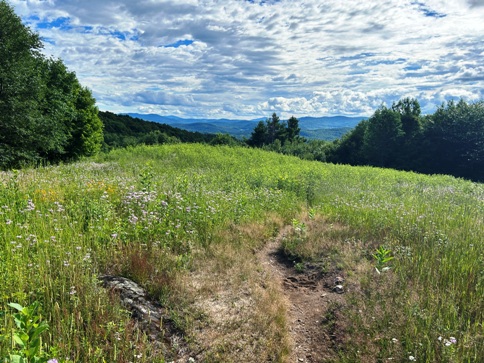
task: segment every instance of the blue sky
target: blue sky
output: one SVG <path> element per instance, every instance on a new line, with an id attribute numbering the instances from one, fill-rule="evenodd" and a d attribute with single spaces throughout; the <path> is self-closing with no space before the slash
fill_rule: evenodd
<path id="1" fill-rule="evenodd" d="M 484 0 L 359 1 L 353 0 L 137 0 L 10 0 L 17 14 L 44 39 L 45 54 L 60 58 L 95 95 L 99 109 L 117 112 L 133 112 L 201 118 L 247 118 L 268 117 L 273 111 L 286 118 L 292 116 L 370 115 L 382 104 L 388 105 L 404 97 L 415 97 L 420 101 L 423 111 L 429 113 L 446 100 L 463 98 L 470 102 L 484 99 Z"/>

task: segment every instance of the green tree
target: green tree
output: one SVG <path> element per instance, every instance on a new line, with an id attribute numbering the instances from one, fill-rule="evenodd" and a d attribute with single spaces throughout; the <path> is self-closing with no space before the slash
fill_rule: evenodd
<path id="1" fill-rule="evenodd" d="M 421 129 L 421 123 L 420 116 L 421 110 L 419 102 L 415 99 L 408 98 L 404 98 L 396 103 L 393 103 L 392 110 L 399 113 L 401 117 L 402 128 L 405 134 L 405 139 L 410 139 L 420 133 Z"/>
<path id="2" fill-rule="evenodd" d="M 382 106 L 370 117 L 364 137 L 362 152 L 364 157 L 371 165 L 383 167 L 395 167 L 404 134 L 399 113 Z"/>
<path id="3" fill-rule="evenodd" d="M 364 165 L 368 163 L 367 157 L 364 155 L 363 147 L 369 122 L 368 120 L 363 120 L 352 130 L 347 133 L 340 139 L 333 142 L 333 148 L 328 150 L 328 161 L 341 164 L 360 165 Z"/>
<path id="4" fill-rule="evenodd" d="M 266 144 L 268 143 L 268 128 L 266 122 L 262 121 L 259 121 L 257 125 L 254 129 L 252 133 L 250 138 L 247 140 L 248 145 L 255 147 L 261 147 Z"/>
<path id="5" fill-rule="evenodd" d="M 426 156 L 426 162 L 420 167 L 424 172 L 451 174 L 456 176 L 468 178 L 484 182 L 484 101 L 469 104 L 461 99 L 458 103 L 451 101 L 439 107 L 435 113 L 431 116 L 424 132 L 424 138 L 425 142 L 423 150 Z"/>
<path id="6" fill-rule="evenodd" d="M 90 156 L 95 154 L 100 150 L 103 139 L 103 126 L 101 121 L 98 116 L 98 110 L 95 104 L 95 100 L 89 90 L 76 83 L 74 90 L 74 102 L 75 114 L 68 124 L 68 127 L 70 136 L 67 147 L 68 152 L 68 156 L 75 159 L 82 156 Z"/>
<path id="7" fill-rule="evenodd" d="M 218 145 L 222 145 L 235 146 L 240 145 L 240 142 L 232 136 L 228 134 L 217 133 L 214 139 L 212 139 L 209 143 L 209 144 L 214 146 Z"/>
<path id="8" fill-rule="evenodd" d="M 299 121 L 296 117 L 292 116 L 287 122 L 287 126 L 285 134 L 287 141 L 292 142 L 296 140 L 299 136 L 301 130 L 299 126 Z"/>
<path id="9" fill-rule="evenodd" d="M 27 164 L 75 159 L 85 155 L 91 155 L 99 151 L 103 141 L 102 124 L 98 117 L 98 111 L 90 91 L 80 85 L 74 73 L 68 71 L 61 60 L 45 59 L 40 52 L 42 45 L 39 36 L 22 24 L 21 20 L 5 0 L 0 0 L 0 164 L 0 168 L 18 167 Z"/>
<path id="10" fill-rule="evenodd" d="M 261 147 L 265 145 L 271 145 L 278 141 L 282 147 L 287 142 L 291 142 L 298 141 L 300 131 L 298 118 L 292 117 L 286 122 L 282 122 L 275 112 L 273 115 L 265 121 L 260 121 L 254 129 L 250 137 L 247 141 L 247 144 L 254 147 Z"/>
<path id="11" fill-rule="evenodd" d="M 37 157 L 35 148 L 39 146 L 37 134 L 42 130 L 42 121 L 38 108 L 38 102 L 41 92 L 41 76 L 38 70 L 40 53 L 42 46 L 39 36 L 23 25 L 20 19 L 6 1 L 0 0 L 0 7 L 0 131 L 0 167 L 25 162 L 33 162 Z"/>
<path id="12" fill-rule="evenodd" d="M 280 118 L 278 117 L 276 113 L 273 113 L 272 117 L 266 120 L 267 128 L 267 143 L 270 144 L 274 143 L 276 140 L 280 140 L 282 144 L 285 140 L 285 129 L 284 125 L 280 122 Z"/>

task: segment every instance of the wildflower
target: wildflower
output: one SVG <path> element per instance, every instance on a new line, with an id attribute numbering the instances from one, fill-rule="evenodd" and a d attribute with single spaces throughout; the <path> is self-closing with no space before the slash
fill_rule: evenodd
<path id="1" fill-rule="evenodd" d="M 410 361 L 416 361 L 416 358 L 414 356 L 410 355 L 409 358 Z"/>
<path id="2" fill-rule="evenodd" d="M 27 211 L 31 211 L 35 210 L 35 206 L 32 200 L 30 199 L 29 198 L 27 206 L 25 210 Z"/>
<path id="3" fill-rule="evenodd" d="M 129 222 L 133 224 L 136 224 L 138 220 L 138 217 L 133 214 L 132 214 L 129 219 Z"/>
<path id="4" fill-rule="evenodd" d="M 76 294 L 76 291 L 75 286 L 71 286 L 69 294 L 72 295 Z"/>
<path id="5" fill-rule="evenodd" d="M 58 360 L 56 359 L 51 359 L 46 362 L 48 363 L 58 363 Z"/>
<path id="6" fill-rule="evenodd" d="M 12 224 L 12 220 L 8 219 L 6 221 L 7 226 L 8 225 Z"/>
<path id="7" fill-rule="evenodd" d="M 458 343 L 457 342 L 457 341 L 455 337 L 451 337 L 448 339 L 443 339 L 443 342 L 445 346 L 450 346 L 450 345 Z"/>

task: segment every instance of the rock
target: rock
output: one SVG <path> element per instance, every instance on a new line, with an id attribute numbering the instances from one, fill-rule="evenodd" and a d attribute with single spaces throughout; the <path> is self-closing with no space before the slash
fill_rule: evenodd
<path id="1" fill-rule="evenodd" d="M 339 294 L 340 294 L 344 293 L 344 289 L 343 285 L 336 285 L 333 289 L 333 291 Z"/>
<path id="2" fill-rule="evenodd" d="M 177 329 L 165 308 L 153 301 L 150 301 L 144 289 L 133 281 L 125 277 L 105 275 L 98 277 L 104 287 L 119 295 L 122 304 L 131 311 L 132 316 L 138 323 L 140 328 L 145 331 L 152 342 L 164 351 L 162 341 L 171 346 L 177 346 L 179 353 L 185 350 L 185 344 L 180 344 L 183 340 L 183 333 Z M 190 361 L 190 363 L 195 362 L 194 360 Z M 169 355 L 169 353 L 165 352 L 164 353 Z"/>
<path id="3" fill-rule="evenodd" d="M 335 277 L 335 279 L 334 284 L 337 285 L 342 285 L 345 280 L 343 277 L 339 276 Z"/>

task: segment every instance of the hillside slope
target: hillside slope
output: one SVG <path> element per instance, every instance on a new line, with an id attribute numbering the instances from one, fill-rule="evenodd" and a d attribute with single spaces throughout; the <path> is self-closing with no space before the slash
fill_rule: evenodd
<path id="1" fill-rule="evenodd" d="M 353 167 L 312 162 L 256 149 L 195 144 L 178 144 L 121 149 L 73 164 L 0 173 L 0 236 L 2 336 L 17 332 L 10 302 L 28 306 L 39 301 L 38 318 L 49 324 L 49 333 L 42 333 L 42 358 L 87 362 L 161 362 L 165 361 L 228 362 L 314 362 L 327 361 L 360 362 L 391 361 L 454 362 L 479 362 L 484 353 L 483 329 L 484 309 L 484 231 L 482 227 L 484 211 L 484 185 L 442 176 L 429 176 L 368 167 Z M 155 336 L 127 312 L 115 290 L 102 288 L 102 281 L 124 278 L 138 284 L 136 290 L 160 313 Z M 9 339 L 0 339 L 0 357 L 20 352 L 21 348 Z"/>

